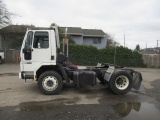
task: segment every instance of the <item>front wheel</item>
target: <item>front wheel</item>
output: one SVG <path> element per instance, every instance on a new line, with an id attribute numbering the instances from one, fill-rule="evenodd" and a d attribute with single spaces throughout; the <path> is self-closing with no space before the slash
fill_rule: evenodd
<path id="1" fill-rule="evenodd" d="M 117 94 L 122 95 L 127 93 L 131 90 L 133 83 L 133 79 L 132 77 L 128 72 L 124 71 L 118 71 L 114 73 L 111 78 L 109 82 L 109 85 L 112 91 Z"/>
<path id="2" fill-rule="evenodd" d="M 45 94 L 48 95 L 52 95 L 59 94 L 62 88 L 62 84 L 63 84 L 61 76 L 56 72 L 54 71 L 47 71 L 43 73 L 42 73 L 38 79 L 38 86 L 41 91 Z"/>

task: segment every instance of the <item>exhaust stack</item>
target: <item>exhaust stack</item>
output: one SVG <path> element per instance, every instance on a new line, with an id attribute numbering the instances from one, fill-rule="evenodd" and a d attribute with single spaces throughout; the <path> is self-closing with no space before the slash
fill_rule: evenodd
<path id="1" fill-rule="evenodd" d="M 63 54 L 65 54 L 68 59 L 68 41 L 69 41 L 67 37 L 67 33 L 68 29 L 67 27 L 65 30 L 65 36 L 63 40 Z"/>

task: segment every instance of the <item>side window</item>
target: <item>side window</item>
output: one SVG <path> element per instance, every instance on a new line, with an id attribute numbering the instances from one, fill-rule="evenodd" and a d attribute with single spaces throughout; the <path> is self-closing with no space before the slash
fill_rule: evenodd
<path id="1" fill-rule="evenodd" d="M 25 48 L 27 49 L 31 48 L 32 44 L 33 32 L 31 31 L 29 31 L 27 35 L 27 37 L 25 43 Z"/>
<path id="2" fill-rule="evenodd" d="M 31 60 L 32 56 L 31 52 L 32 44 L 33 32 L 31 31 L 29 31 L 27 35 L 27 37 L 25 41 L 25 45 L 23 51 L 24 55 L 24 59 L 27 60 Z"/>
<path id="3" fill-rule="evenodd" d="M 93 44 L 101 44 L 101 38 L 94 38 L 93 40 Z"/>
<path id="4" fill-rule="evenodd" d="M 101 44 L 101 38 L 98 38 L 98 44 Z"/>
<path id="5" fill-rule="evenodd" d="M 41 49 L 50 47 L 49 46 L 49 41 L 48 32 L 35 32 L 34 39 L 33 48 L 40 48 Z"/>

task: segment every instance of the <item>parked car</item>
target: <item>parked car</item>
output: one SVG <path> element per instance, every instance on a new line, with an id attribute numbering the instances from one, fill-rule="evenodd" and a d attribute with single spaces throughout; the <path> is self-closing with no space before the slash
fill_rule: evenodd
<path id="1" fill-rule="evenodd" d="M 4 59 L 4 52 L 0 52 L 0 63 L 1 65 Z"/>

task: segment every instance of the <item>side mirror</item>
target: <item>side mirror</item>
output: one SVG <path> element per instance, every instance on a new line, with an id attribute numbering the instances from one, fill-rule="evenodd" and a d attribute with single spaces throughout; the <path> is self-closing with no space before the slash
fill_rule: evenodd
<path id="1" fill-rule="evenodd" d="M 27 60 L 31 60 L 32 55 L 31 52 L 32 54 L 32 49 L 29 47 L 24 47 L 22 51 L 24 54 L 24 59 Z"/>

